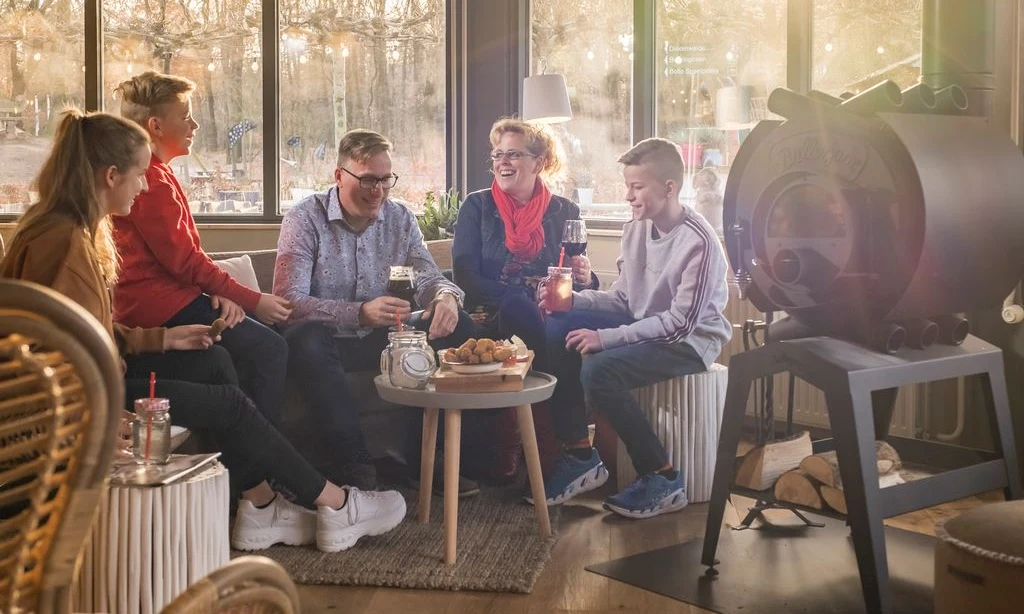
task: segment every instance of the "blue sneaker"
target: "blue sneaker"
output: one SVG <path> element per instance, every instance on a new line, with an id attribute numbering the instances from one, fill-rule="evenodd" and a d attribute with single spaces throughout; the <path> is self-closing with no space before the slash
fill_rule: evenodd
<path id="1" fill-rule="evenodd" d="M 671 480 L 658 473 L 641 476 L 621 492 L 605 500 L 603 508 L 630 518 L 646 518 L 683 509 L 688 503 L 682 474 L 680 471 L 675 480 Z"/>
<path id="2" fill-rule="evenodd" d="M 600 487 L 608 480 L 609 474 L 596 449 L 591 448 L 591 457 L 586 460 L 581 460 L 568 452 L 563 452 L 556 461 L 552 470 L 545 480 L 545 493 L 547 505 L 556 505 L 564 502 L 577 495 Z M 525 498 L 529 503 L 534 504 L 532 495 L 528 494 Z"/>

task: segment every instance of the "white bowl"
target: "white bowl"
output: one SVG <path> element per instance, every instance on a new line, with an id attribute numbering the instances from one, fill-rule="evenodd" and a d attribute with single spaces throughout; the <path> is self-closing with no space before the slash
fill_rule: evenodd
<path id="1" fill-rule="evenodd" d="M 482 374 L 494 372 L 501 368 L 502 363 L 494 362 L 483 364 L 453 363 L 445 362 L 454 372 L 462 374 Z"/>

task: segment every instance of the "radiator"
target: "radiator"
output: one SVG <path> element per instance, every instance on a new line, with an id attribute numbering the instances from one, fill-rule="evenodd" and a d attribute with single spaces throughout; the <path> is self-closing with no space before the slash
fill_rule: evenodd
<path id="1" fill-rule="evenodd" d="M 818 389 L 797 378 L 795 382 L 794 399 L 794 422 L 805 426 L 829 429 L 830 425 L 824 393 Z M 897 398 L 890 434 L 904 437 L 918 437 L 917 416 L 922 393 L 920 384 L 902 387 Z M 764 313 L 760 312 L 748 301 L 739 299 L 736 295 L 736 287 L 730 283 L 730 298 L 726 308 L 726 317 L 734 326 L 733 338 L 728 345 L 724 347 L 718 362 L 727 365 L 731 356 L 743 352 L 742 331 L 734 327 L 740 325 L 748 319 L 760 320 L 764 318 Z M 775 375 L 773 395 L 776 421 L 784 422 L 786 418 L 787 396 L 789 377 L 787 373 Z M 754 415 L 754 386 L 748 400 L 747 413 L 750 417 Z"/>

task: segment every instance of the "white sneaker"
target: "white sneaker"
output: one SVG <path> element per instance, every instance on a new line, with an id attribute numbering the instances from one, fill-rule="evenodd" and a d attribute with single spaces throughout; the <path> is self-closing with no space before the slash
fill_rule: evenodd
<path id="1" fill-rule="evenodd" d="M 399 492 L 393 491 L 366 492 L 354 487 L 347 487 L 347 500 L 344 506 L 338 510 L 323 506 L 318 508 L 316 528 L 316 542 L 319 550 L 325 552 L 337 552 L 350 548 L 364 535 L 374 536 L 389 532 L 402 522 L 406 513 L 406 502 Z"/>
<path id="2" fill-rule="evenodd" d="M 231 541 L 232 547 L 237 550 L 262 550 L 278 543 L 290 545 L 305 545 L 314 543 L 316 537 L 317 519 L 316 512 L 294 504 L 278 494 L 270 504 L 263 508 L 257 508 L 249 500 L 239 500 Z"/>

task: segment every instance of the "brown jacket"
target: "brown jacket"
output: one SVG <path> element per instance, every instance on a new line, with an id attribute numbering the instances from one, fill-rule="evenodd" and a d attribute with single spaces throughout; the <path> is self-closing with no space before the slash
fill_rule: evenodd
<path id="1" fill-rule="evenodd" d="M 0 263 L 0 277 L 21 279 L 50 287 L 78 303 L 97 319 L 110 333 L 122 355 L 152 352 L 163 352 L 165 328 L 129 328 L 113 322 L 110 291 L 91 253 L 89 239 L 84 229 L 70 220 L 54 217 L 41 223 L 12 242 L 9 252 Z"/>

